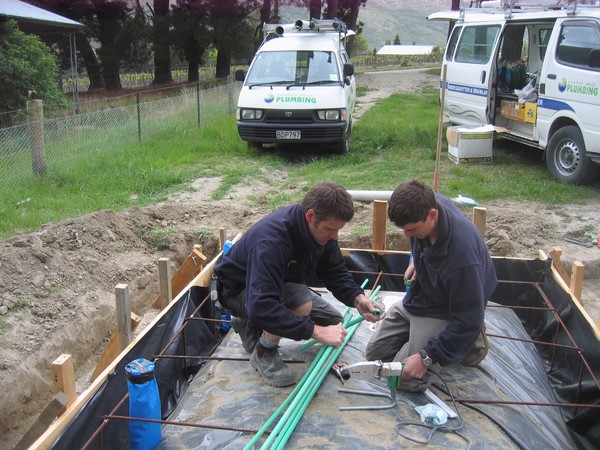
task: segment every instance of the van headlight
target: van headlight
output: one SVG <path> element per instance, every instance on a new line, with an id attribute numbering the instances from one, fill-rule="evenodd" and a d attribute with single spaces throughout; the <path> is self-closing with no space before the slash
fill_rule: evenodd
<path id="1" fill-rule="evenodd" d="M 346 121 L 346 109 L 332 109 L 330 110 L 318 110 L 317 112 L 319 120 L 328 121 Z"/>
<path id="2" fill-rule="evenodd" d="M 259 120 L 262 118 L 263 114 L 263 110 L 259 109 L 254 109 L 240 108 L 237 112 L 237 119 L 240 120 Z"/>

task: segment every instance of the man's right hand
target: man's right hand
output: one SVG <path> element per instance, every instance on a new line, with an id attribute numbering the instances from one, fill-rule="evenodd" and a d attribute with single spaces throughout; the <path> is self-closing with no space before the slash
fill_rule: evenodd
<path id="1" fill-rule="evenodd" d="M 341 322 L 336 325 L 326 326 L 320 326 L 315 324 L 313 333 L 312 338 L 324 345 L 329 345 L 335 348 L 339 348 L 343 343 L 348 332 L 343 326 Z"/>

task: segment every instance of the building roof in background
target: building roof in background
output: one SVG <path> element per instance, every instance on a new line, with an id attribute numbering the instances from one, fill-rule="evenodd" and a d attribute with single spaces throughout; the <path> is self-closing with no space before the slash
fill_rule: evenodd
<path id="1" fill-rule="evenodd" d="M 84 28 L 85 26 L 78 22 L 24 2 L 19 0 L 0 0 L 0 21 L 5 21 L 9 19 L 15 19 L 23 31 L 36 33 L 41 32 L 50 32 L 55 31 L 62 32 Z"/>
<path id="2" fill-rule="evenodd" d="M 434 46 L 432 45 L 385 45 L 376 53 L 379 55 L 427 55 L 432 53 Z"/>

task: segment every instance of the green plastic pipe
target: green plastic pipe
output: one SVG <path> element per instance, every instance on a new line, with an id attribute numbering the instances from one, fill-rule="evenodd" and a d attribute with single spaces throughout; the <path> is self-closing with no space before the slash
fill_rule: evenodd
<path id="1" fill-rule="evenodd" d="M 279 450 L 283 448 L 289 439 L 310 403 L 312 399 L 320 387 L 332 364 L 336 361 L 346 345 L 358 327 L 358 323 L 352 327 L 349 327 L 349 332 L 345 340 L 343 345 L 336 349 L 331 354 L 327 360 L 326 363 L 320 371 L 317 378 L 317 382 L 312 385 L 308 395 L 303 398 L 299 408 L 296 409 L 285 427 L 283 432 L 278 435 L 277 439 L 271 449 Z"/>
<path id="2" fill-rule="evenodd" d="M 310 369 L 306 372 L 301 382 L 302 386 L 298 391 L 294 390 L 294 397 L 286 411 L 270 434 L 265 443 L 261 446 L 261 450 L 266 449 L 271 442 L 277 438 L 277 436 L 285 425 L 289 418 L 297 407 L 302 401 L 302 397 L 310 390 L 311 384 L 318 375 L 321 368 L 328 360 L 330 354 L 334 351 L 334 347 L 330 346 L 324 346 L 325 350 L 321 355 L 318 364 L 314 365 L 311 365 Z M 343 324 L 347 324 L 352 319 L 352 315 L 347 315 Z"/>
<path id="3" fill-rule="evenodd" d="M 305 350 L 319 342 L 315 339 L 314 339 L 302 345 L 300 348 L 301 351 Z M 375 289 L 371 294 L 369 298 L 374 301 L 377 295 L 381 288 L 381 284 L 375 288 Z M 348 324 L 349 325 L 344 328 L 348 328 L 356 323 L 359 323 L 364 320 L 364 317 L 360 316 L 353 321 Z M 377 308 L 376 310 L 375 316 L 378 317 L 381 315 L 381 311 Z M 368 281 L 367 278 L 361 287 L 364 287 Z"/>
<path id="4" fill-rule="evenodd" d="M 342 346 L 334 351 L 330 356 L 322 370 L 319 372 L 319 376 L 316 383 L 312 385 L 308 396 L 304 397 L 303 401 L 299 408 L 295 410 L 293 415 L 288 422 L 284 432 L 279 434 L 276 443 L 270 448 L 275 449 L 282 449 L 285 444 L 293 432 L 298 423 L 301 419 L 305 411 L 308 407 L 312 399 L 320 387 L 331 366 L 337 359 L 354 332 L 359 327 L 355 326 Z"/>
<path id="5" fill-rule="evenodd" d="M 318 353 L 299 383 L 298 383 L 294 389 L 265 423 L 253 437 L 249 443 L 244 448 L 244 450 L 249 450 L 260 438 L 276 419 L 282 412 L 292 401 L 296 395 L 302 388 L 302 387 L 312 370 L 319 365 L 322 358 L 323 353 L 325 353 L 327 347 L 323 346 Z M 351 316 L 348 315 L 350 308 L 348 307 L 344 310 L 343 315 L 346 321 L 351 320 Z"/>

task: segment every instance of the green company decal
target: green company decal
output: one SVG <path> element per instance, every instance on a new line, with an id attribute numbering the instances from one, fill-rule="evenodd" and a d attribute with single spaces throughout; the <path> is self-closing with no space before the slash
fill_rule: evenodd
<path id="1" fill-rule="evenodd" d="M 316 97 L 302 96 L 276 96 L 275 100 L 277 104 L 278 103 L 316 103 L 317 100 Z"/>
<path id="2" fill-rule="evenodd" d="M 580 94 L 586 95 L 597 96 L 598 94 L 598 87 L 580 84 L 568 84 L 567 87 L 567 92 L 579 93 Z"/>
<path id="3" fill-rule="evenodd" d="M 570 82 L 563 78 L 560 83 L 565 87 L 562 89 L 568 93 L 580 94 L 588 96 L 598 96 L 599 91 L 598 87 L 591 83 L 585 83 L 580 81 Z M 559 91 L 561 87 L 559 83 Z"/>

